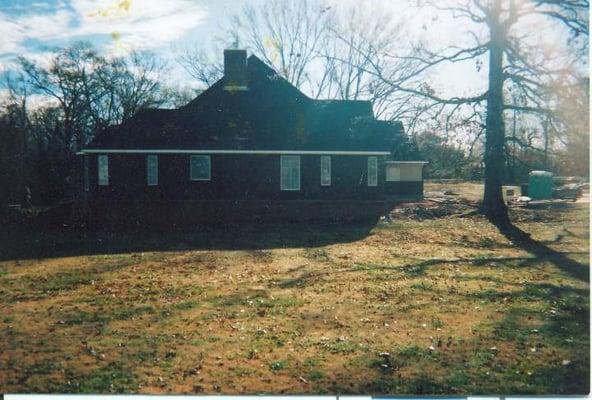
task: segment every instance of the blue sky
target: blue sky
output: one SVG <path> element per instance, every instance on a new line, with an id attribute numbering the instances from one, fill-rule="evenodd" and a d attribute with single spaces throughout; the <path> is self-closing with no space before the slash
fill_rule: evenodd
<path id="1" fill-rule="evenodd" d="M 52 48 L 61 47 L 80 40 L 89 41 L 106 54 L 124 54 L 133 49 L 153 50 L 165 58 L 171 58 L 174 46 L 183 46 L 197 39 L 208 43 L 217 29 L 217 21 L 236 6 L 237 1 L 227 0 L 207 1 L 191 0 L 0 0 L 0 70 L 12 69 L 16 55 L 22 55 L 42 62 L 50 53 Z"/>

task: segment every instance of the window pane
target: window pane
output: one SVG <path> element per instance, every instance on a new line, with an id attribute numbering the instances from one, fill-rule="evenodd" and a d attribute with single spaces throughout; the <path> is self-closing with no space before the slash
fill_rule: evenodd
<path id="1" fill-rule="evenodd" d="M 98 184 L 101 186 L 105 186 L 109 184 L 108 163 L 108 156 L 106 155 L 99 155 L 98 158 Z"/>
<path id="2" fill-rule="evenodd" d="M 192 155 L 190 159 L 190 176 L 191 180 L 211 180 L 211 163 L 209 155 Z"/>
<path id="3" fill-rule="evenodd" d="M 291 168 L 292 174 L 292 189 L 295 190 L 299 190 L 300 188 L 300 171 L 299 158 L 295 158 L 297 159 L 292 160 L 292 164 Z"/>
<path id="4" fill-rule="evenodd" d="M 280 173 L 281 185 L 281 190 L 292 191 L 296 191 L 300 190 L 300 156 L 280 156 L 280 165 L 281 169 Z"/>
<path id="5" fill-rule="evenodd" d="M 377 174 L 378 170 L 377 163 L 377 157 L 369 157 L 368 160 L 368 186 L 377 186 L 378 181 Z"/>
<path id="6" fill-rule="evenodd" d="M 331 157 L 329 156 L 321 156 L 321 185 L 324 186 L 330 186 L 331 184 Z"/>
<path id="7" fill-rule="evenodd" d="M 289 187 L 290 176 L 289 172 L 288 163 L 288 159 L 282 156 L 280 157 L 281 169 L 281 190 L 288 190 L 285 188 Z"/>
<path id="8" fill-rule="evenodd" d="M 401 179 L 401 170 L 399 166 L 395 165 L 388 165 L 386 171 L 386 181 L 392 182 L 395 181 L 400 181 Z"/>
<path id="9" fill-rule="evenodd" d="M 147 184 L 152 186 L 157 185 L 158 185 L 158 156 L 156 155 L 148 155 L 146 161 L 147 159 Z"/>

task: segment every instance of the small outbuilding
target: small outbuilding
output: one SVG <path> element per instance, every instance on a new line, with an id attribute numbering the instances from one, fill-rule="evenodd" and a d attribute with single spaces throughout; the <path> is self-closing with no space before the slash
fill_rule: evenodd
<path id="1" fill-rule="evenodd" d="M 121 216 L 146 219 L 179 217 L 186 221 L 222 218 L 227 214 L 246 216 L 274 215 L 279 218 L 300 220 L 308 217 L 380 214 L 389 202 L 421 199 L 423 194 L 422 161 L 395 160 L 393 156 L 407 140 L 400 122 L 375 120 L 370 101 L 315 100 L 307 97 L 253 54 L 248 58 L 245 50 L 224 50 L 224 77 L 183 107 L 176 109 L 145 109 L 120 125 L 108 128 L 97 136 L 81 151 L 86 201 L 95 221 L 120 210 Z"/>

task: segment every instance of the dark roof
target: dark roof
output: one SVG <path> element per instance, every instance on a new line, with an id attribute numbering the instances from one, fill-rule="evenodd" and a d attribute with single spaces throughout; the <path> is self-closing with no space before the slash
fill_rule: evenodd
<path id="1" fill-rule="evenodd" d="M 356 127 L 364 120 L 364 126 L 375 124 L 371 103 L 367 101 L 315 100 L 306 96 L 259 59 L 252 55 L 247 61 L 248 91 L 224 91 L 225 79 L 221 79 L 197 97 L 179 109 L 146 109 L 139 112 L 121 125 L 110 127 L 95 137 L 86 147 L 92 149 L 231 149 L 258 150 L 326 150 L 391 151 L 391 144 L 388 137 L 395 133 L 383 135 L 384 129 L 365 129 L 366 133 L 375 137 L 361 137 Z M 395 131 L 403 127 L 388 125 Z"/>

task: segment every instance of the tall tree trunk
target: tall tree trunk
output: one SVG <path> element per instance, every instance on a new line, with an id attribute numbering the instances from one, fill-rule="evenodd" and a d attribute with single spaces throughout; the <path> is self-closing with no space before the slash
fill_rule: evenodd
<path id="1" fill-rule="evenodd" d="M 549 149 L 549 118 L 546 114 L 545 119 L 543 124 L 544 146 L 544 150 L 543 167 L 546 171 L 550 171 L 549 159 L 548 155 Z"/>
<path id="2" fill-rule="evenodd" d="M 512 141 L 511 148 L 508 149 L 508 163 L 509 167 L 508 170 L 508 177 L 509 181 L 513 183 L 513 184 L 517 182 L 516 175 L 516 169 L 517 165 L 516 158 L 517 158 L 516 151 L 516 133 L 517 119 L 516 110 L 513 111 L 512 132 Z"/>
<path id="3" fill-rule="evenodd" d="M 505 33 L 500 21 L 499 11 L 500 7 L 500 0 L 496 0 L 489 24 L 490 34 L 488 90 L 487 103 L 485 154 L 484 158 L 485 164 L 484 195 L 482 210 L 487 217 L 498 222 L 508 222 L 507 208 L 503 200 L 501 189 L 502 183 L 502 176 L 504 169 L 504 151 L 505 131 L 503 115 L 504 100 L 503 95 L 503 51 L 505 44 Z"/>
<path id="4" fill-rule="evenodd" d="M 23 99 L 18 110 L 18 119 L 19 117 L 17 133 L 18 132 L 19 149 L 18 168 L 17 176 L 18 175 L 18 189 L 19 196 L 25 196 L 27 184 L 25 173 L 26 169 L 25 164 L 25 160 L 27 153 L 27 142 L 26 137 L 27 131 L 27 111 L 25 102 Z M 27 204 L 28 200 L 24 202 Z"/>

